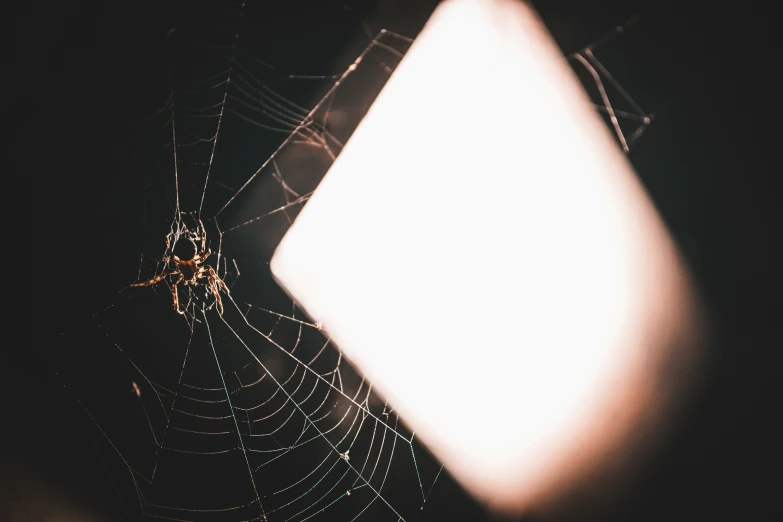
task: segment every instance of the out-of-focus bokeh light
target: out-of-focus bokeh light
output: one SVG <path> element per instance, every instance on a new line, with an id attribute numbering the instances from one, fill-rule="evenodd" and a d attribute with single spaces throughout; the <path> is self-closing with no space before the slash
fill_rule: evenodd
<path id="1" fill-rule="evenodd" d="M 280 245 L 271 263 L 275 276 L 400 413 L 415 433 L 468 491 L 494 509 L 517 514 L 557 497 L 558 492 L 634 455 L 638 439 L 655 439 L 680 391 L 680 369 L 693 362 L 697 316 L 688 278 L 674 245 L 628 161 L 591 105 L 542 23 L 525 3 L 512 1 L 449 0 L 441 3 Z"/>

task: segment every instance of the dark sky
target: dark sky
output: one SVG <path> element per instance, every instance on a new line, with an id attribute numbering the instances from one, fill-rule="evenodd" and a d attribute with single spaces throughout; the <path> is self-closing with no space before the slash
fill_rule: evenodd
<path id="1" fill-rule="evenodd" d="M 534 3 L 566 54 L 593 42 L 635 13 L 651 11 L 636 33 L 606 44 L 606 59 L 629 92 L 659 112 L 630 154 L 632 162 L 672 232 L 692 270 L 714 327 L 703 378 L 684 416 L 645 473 L 605 520 L 772 520 L 780 466 L 772 458 L 776 445 L 771 423 L 779 411 L 781 355 L 779 259 L 773 253 L 780 237 L 779 148 L 772 130 L 777 127 L 774 50 L 776 46 L 771 15 L 746 2 L 719 8 L 711 2 L 672 2 L 656 9 L 657 2 L 585 2 L 579 8 L 561 0 Z M 7 72 L 21 90 L 6 112 L 15 132 L 17 176 L 27 181 L 24 216 L 27 238 L 26 322 L 14 326 L 28 342 L 18 345 L 7 338 L 4 351 L 11 364 L 2 364 L 3 430 L 9 438 L 0 457 L 0 514 L 34 499 L 33 489 L 45 484 L 114 521 L 123 514 L 72 394 L 64 391 L 69 379 L 57 374 L 89 341 L 80 335 L 99 331 L 75 324 L 106 305 L 142 252 L 163 239 L 154 226 L 138 227 L 141 202 L 156 190 L 138 160 L 139 114 L 149 114 L 165 102 L 165 54 L 171 51 L 169 31 L 207 42 L 215 35 L 207 30 L 214 8 L 209 2 L 141 1 L 133 2 L 47 2 L 26 6 L 16 20 L 16 66 Z M 362 45 L 365 30 L 385 28 L 414 37 L 436 2 L 350 1 L 346 3 L 312 0 L 255 6 L 247 21 L 255 37 L 247 48 L 298 71 L 320 70 L 326 62 L 336 70 Z M 446 479 L 432 501 L 442 504 L 422 520 L 456 519 L 483 520 L 483 512 Z M 175 53 L 179 71 L 197 71 L 201 63 Z M 289 94 L 304 100 L 317 94 L 304 89 Z"/>

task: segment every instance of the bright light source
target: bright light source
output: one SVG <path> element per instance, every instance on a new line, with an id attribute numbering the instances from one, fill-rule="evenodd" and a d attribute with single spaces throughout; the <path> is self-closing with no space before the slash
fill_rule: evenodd
<path id="1" fill-rule="evenodd" d="M 448 0 L 438 8 L 282 242 L 272 261 L 273 274 L 399 411 L 408 424 L 467 490 L 496 509 L 517 512 L 536 504 L 564 485 L 589 474 L 608 457 L 618 456 L 632 430 L 665 412 L 659 373 L 676 345 L 686 339 L 694 317 L 687 279 L 670 238 L 626 160 L 537 17 L 524 3 L 510 1 Z"/>

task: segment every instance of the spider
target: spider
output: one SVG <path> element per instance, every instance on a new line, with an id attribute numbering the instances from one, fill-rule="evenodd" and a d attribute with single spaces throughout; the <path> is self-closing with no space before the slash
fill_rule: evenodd
<path id="1" fill-rule="evenodd" d="M 223 308 L 220 292 L 222 290 L 229 295 L 229 289 L 211 266 L 203 262 L 211 255 L 211 250 L 206 248 L 206 234 L 203 224 L 199 219 L 199 233 L 188 232 L 187 238 L 193 246 L 195 254 L 190 260 L 183 260 L 173 253 L 172 247 L 170 242 L 173 231 L 166 235 L 166 256 L 162 260 L 164 264 L 164 269 L 162 273 L 149 280 L 131 284 L 135 287 L 152 286 L 167 278 L 169 279 L 170 288 L 173 296 L 173 305 L 176 312 L 183 315 L 185 311 L 180 308 L 178 296 L 178 285 L 194 286 L 198 284 L 199 280 L 206 278 L 211 292 L 215 299 L 218 311 L 222 316 Z M 201 239 L 201 248 L 199 249 L 195 241 Z"/>

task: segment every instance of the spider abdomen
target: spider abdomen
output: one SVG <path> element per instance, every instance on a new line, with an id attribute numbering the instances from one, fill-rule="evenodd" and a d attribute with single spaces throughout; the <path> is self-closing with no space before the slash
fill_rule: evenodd
<path id="1" fill-rule="evenodd" d="M 183 277 L 185 281 L 194 281 L 194 283 L 200 268 L 195 260 L 189 260 L 187 261 L 181 261 L 179 264 L 179 270 Z"/>

